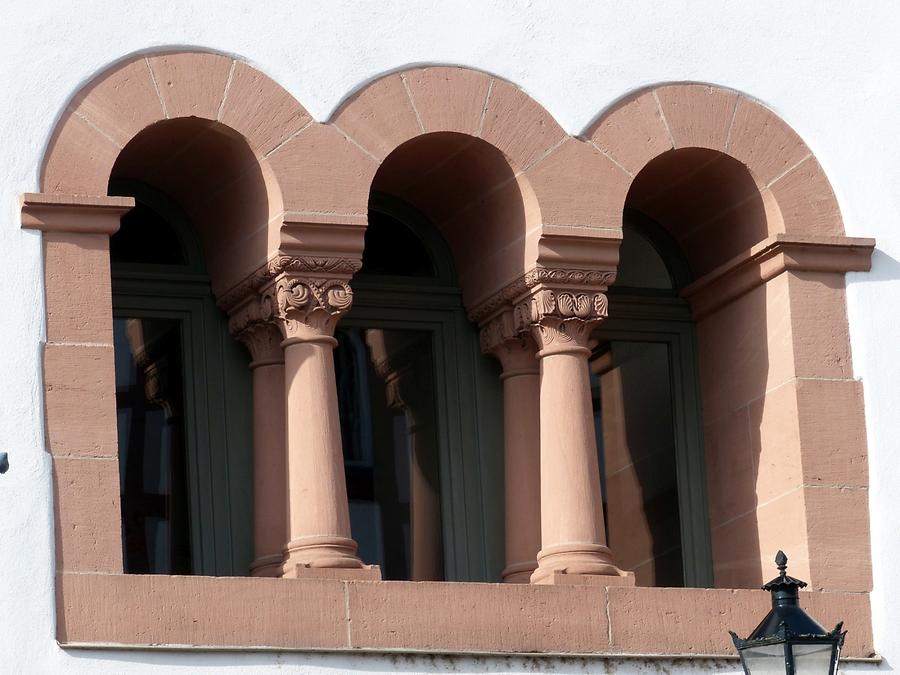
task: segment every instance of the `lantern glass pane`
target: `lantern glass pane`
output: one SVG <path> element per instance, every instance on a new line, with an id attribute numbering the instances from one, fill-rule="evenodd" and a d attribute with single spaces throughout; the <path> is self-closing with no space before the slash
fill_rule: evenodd
<path id="1" fill-rule="evenodd" d="M 751 675 L 785 675 L 786 668 L 785 663 L 785 648 L 783 643 L 745 648 L 740 653 L 746 668 Z"/>
<path id="2" fill-rule="evenodd" d="M 829 643 L 821 644 L 796 644 L 792 645 L 794 657 L 796 675 L 832 675 L 831 664 L 833 652 L 833 645 Z"/>

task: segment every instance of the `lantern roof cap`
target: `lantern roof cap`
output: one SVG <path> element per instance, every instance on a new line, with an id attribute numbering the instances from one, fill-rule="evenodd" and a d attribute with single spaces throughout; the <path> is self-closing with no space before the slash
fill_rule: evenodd
<path id="1" fill-rule="evenodd" d="M 786 571 L 788 558 L 782 550 L 779 550 L 776 556 L 775 561 L 780 574 L 775 578 L 764 585 L 762 589 L 768 591 L 775 591 L 794 588 L 799 589 L 805 588 L 808 584 L 806 582 L 787 575 Z"/>
<path id="2" fill-rule="evenodd" d="M 780 575 L 765 585 L 763 589 L 771 592 L 772 600 L 772 609 L 745 641 L 732 632 L 734 643 L 739 650 L 753 645 L 774 644 L 790 641 L 810 642 L 835 641 L 842 643 L 844 634 L 841 623 L 837 625 L 834 630 L 829 632 L 805 612 L 799 605 L 799 589 L 806 587 L 808 583 L 787 575 L 787 557 L 783 551 L 779 551 L 775 560 Z"/>

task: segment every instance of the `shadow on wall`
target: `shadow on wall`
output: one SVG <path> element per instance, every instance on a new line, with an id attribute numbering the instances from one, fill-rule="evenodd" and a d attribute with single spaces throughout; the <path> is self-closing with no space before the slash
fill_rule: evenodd
<path id="1" fill-rule="evenodd" d="M 665 226 L 688 259 L 695 278 L 700 278 L 716 267 L 765 238 L 769 232 L 765 206 L 756 183 L 744 164 L 720 152 L 701 148 L 685 148 L 664 153 L 649 163 L 636 177 L 628 193 L 627 204 Z"/>
<path id="2" fill-rule="evenodd" d="M 760 564 L 760 490 L 768 489 L 765 481 L 760 481 L 760 465 L 773 459 L 761 457 L 764 410 L 761 402 L 770 384 L 769 345 L 772 331 L 789 331 L 789 327 L 768 327 L 767 308 L 780 283 L 760 286 L 741 298 L 696 321 L 703 416 L 706 466 L 715 587 L 754 588 L 763 582 Z M 632 183 L 625 205 L 644 213 L 664 227 L 685 254 L 695 278 L 699 278 L 761 240 L 778 226 L 770 221 L 760 190 L 745 165 L 722 153 L 700 148 L 687 148 L 665 152 L 647 164 Z"/>
<path id="3" fill-rule="evenodd" d="M 608 384 L 615 386 L 624 405 L 620 413 L 626 437 L 617 454 L 624 455 L 617 463 L 629 465 L 613 474 L 615 467 L 609 464 L 615 445 L 603 443 L 607 455 L 607 493 L 610 510 L 609 541 L 621 565 L 636 572 L 636 584 L 646 586 L 683 586 L 681 535 L 673 428 L 673 403 L 669 376 L 671 372 L 667 345 L 659 343 L 620 342 L 610 345 L 616 364 L 615 379 Z M 621 522 L 613 521 L 613 508 L 621 514 Z"/>
<path id="4" fill-rule="evenodd" d="M 873 252 L 871 260 L 871 271 L 867 272 L 851 272 L 846 275 L 846 283 L 847 287 L 852 285 L 861 284 L 865 285 L 900 280 L 900 261 L 899 261 L 881 250 L 876 248 Z"/>

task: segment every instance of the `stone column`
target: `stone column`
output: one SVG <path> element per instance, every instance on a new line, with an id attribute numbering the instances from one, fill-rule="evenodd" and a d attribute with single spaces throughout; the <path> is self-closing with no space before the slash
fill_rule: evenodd
<path id="1" fill-rule="evenodd" d="M 502 573 L 502 581 L 509 583 L 528 583 L 537 566 L 536 556 L 541 546 L 540 457 L 540 376 L 535 343 L 527 333 L 518 334 L 514 331 L 512 312 L 506 311 L 486 324 L 481 331 L 482 350 L 495 356 L 502 364 L 504 426 L 505 526 L 505 544 L 506 566 Z"/>
<path id="2" fill-rule="evenodd" d="M 287 486 L 286 479 L 284 353 L 281 347 L 281 334 L 276 324 L 261 318 L 261 298 L 255 293 L 231 315 L 229 323 L 232 333 L 245 344 L 251 355 L 253 398 L 254 492 L 254 560 L 249 570 L 252 576 L 280 577 L 282 573 L 282 557 L 287 538 Z"/>
<path id="3" fill-rule="evenodd" d="M 332 350 L 338 344 L 332 334 L 338 319 L 349 310 L 352 303 L 352 292 L 346 280 L 306 276 L 285 272 L 277 277 L 263 292 L 282 330 L 285 367 L 287 471 L 289 540 L 283 554 L 283 575 L 287 577 L 304 576 L 309 569 L 336 568 L 346 571 L 365 570 L 377 573 L 377 568 L 366 568 L 356 555 L 357 545 L 351 535 L 334 367 Z"/>
<path id="4" fill-rule="evenodd" d="M 590 352 L 587 346 L 592 328 L 607 314 L 607 299 L 598 288 L 561 288 L 539 283 L 516 308 L 516 324 L 522 328 L 529 327 L 539 349 L 540 373 L 541 509 L 542 548 L 537 557 L 538 567 L 531 578 L 533 583 L 550 583 L 579 582 L 565 575 L 596 575 L 625 580 L 634 579 L 617 569 L 607 545 L 602 509 L 597 450 L 589 380 L 588 359 Z"/>

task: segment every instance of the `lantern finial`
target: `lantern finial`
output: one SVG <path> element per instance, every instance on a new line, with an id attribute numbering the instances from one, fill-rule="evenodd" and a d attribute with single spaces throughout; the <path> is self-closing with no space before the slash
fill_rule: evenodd
<path id="1" fill-rule="evenodd" d="M 788 558 L 782 550 L 779 550 L 775 558 L 775 562 L 780 575 L 763 586 L 763 589 L 769 591 L 776 591 L 788 589 L 793 589 L 793 593 L 792 597 L 796 598 L 796 590 L 807 586 L 806 582 L 787 575 L 786 571 Z"/>
<path id="2" fill-rule="evenodd" d="M 781 549 L 776 553 L 775 562 L 780 573 L 780 577 L 785 577 L 786 573 L 787 563 L 788 559 L 785 553 Z"/>

